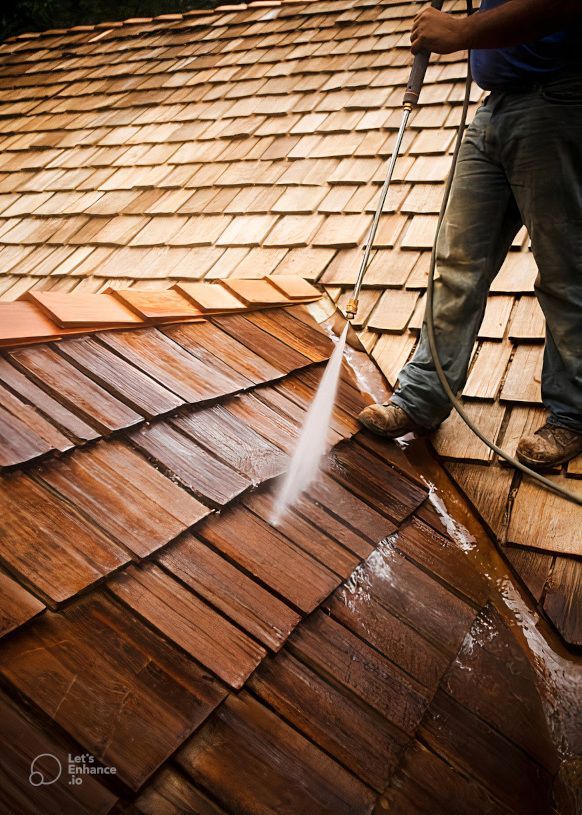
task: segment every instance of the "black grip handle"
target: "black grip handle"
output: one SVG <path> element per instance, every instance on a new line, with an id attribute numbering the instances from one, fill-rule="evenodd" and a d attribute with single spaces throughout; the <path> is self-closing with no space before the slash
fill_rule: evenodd
<path id="1" fill-rule="evenodd" d="M 430 52 L 423 50 L 416 54 L 414 60 L 411 72 L 404 96 L 403 103 L 407 105 L 415 106 L 418 102 L 419 97 L 423 84 L 430 57 Z M 431 6 L 439 11 L 442 8 L 444 0 L 432 0 Z"/>

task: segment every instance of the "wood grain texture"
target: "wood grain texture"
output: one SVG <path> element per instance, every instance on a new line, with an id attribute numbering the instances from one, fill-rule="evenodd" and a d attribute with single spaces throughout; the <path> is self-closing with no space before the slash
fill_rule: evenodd
<path id="1" fill-rule="evenodd" d="M 500 615 L 491 608 L 486 608 L 478 615 L 453 663 L 444 677 L 442 687 L 449 695 L 520 748 L 551 775 L 557 772 L 559 764 L 541 699 L 537 690 L 535 670 L 527 656 Z"/>
<path id="2" fill-rule="evenodd" d="M 498 540 L 503 541 L 509 514 L 509 500 L 513 476 L 513 472 L 508 468 L 492 465 L 484 465 L 456 462 L 446 462 L 445 467 L 455 481 Z"/>
<path id="3" fill-rule="evenodd" d="M 164 333 L 188 350 L 195 353 L 205 348 L 215 360 L 220 361 L 243 376 L 254 384 L 264 383 L 282 377 L 284 372 L 264 359 L 259 353 L 255 353 L 235 339 L 229 334 L 210 322 L 193 325 L 183 325 L 165 328 Z"/>
<path id="4" fill-rule="evenodd" d="M 286 373 L 309 364 L 308 358 L 288 346 L 251 322 L 241 315 L 229 315 L 212 317 L 212 322 L 244 346 L 260 356 L 272 365 Z"/>
<path id="5" fill-rule="evenodd" d="M 287 469 L 287 459 L 282 451 L 253 429 L 250 424 L 240 420 L 220 404 L 210 408 L 189 412 L 173 419 L 172 425 L 201 445 L 218 459 L 256 484 L 281 474 Z"/>
<path id="6" fill-rule="evenodd" d="M 317 330 L 294 318 L 284 310 L 280 309 L 274 310 L 269 310 L 253 312 L 246 315 L 247 319 L 298 352 L 304 355 L 313 362 L 320 362 L 328 359 L 333 351 L 333 344 L 331 340 Z"/>
<path id="7" fill-rule="evenodd" d="M 145 321 L 154 321 L 174 319 L 195 319 L 200 317 L 202 312 L 178 292 L 173 290 L 147 291 L 132 289 L 121 290 L 112 288 L 111 294 L 125 306 Z"/>
<path id="8" fill-rule="evenodd" d="M 36 815 L 40 813 L 77 813 L 81 815 L 107 815 L 118 798 L 93 776 L 85 775 L 82 784 L 59 783 L 34 786 L 28 782 L 32 762 L 36 759 L 35 768 L 44 774 L 46 779 L 54 778 L 58 769 L 53 755 L 64 769 L 67 765 L 69 755 L 78 755 L 74 741 L 62 737 L 53 730 L 49 733 L 44 725 L 22 706 L 16 704 L 3 691 L 0 695 L 0 718 L 2 725 L 0 732 L 0 746 L 2 757 L 0 768 L 0 804 L 4 812 L 22 815 Z M 27 779 L 25 784 L 20 783 L 20 779 Z M 44 754 L 50 754 L 44 758 L 37 758 Z"/>
<path id="9" fill-rule="evenodd" d="M 561 497 L 525 478 L 521 483 L 515 497 L 507 537 L 508 542 L 556 553 L 578 556 L 582 555 L 582 508 L 575 506 Z M 582 496 L 582 488 L 575 479 L 566 479 L 562 476 L 550 476 L 550 480 Z M 532 523 L 532 510 L 535 506 L 535 523 Z"/>
<path id="10" fill-rule="evenodd" d="M 267 660 L 250 680 L 249 688 L 283 719 L 289 721 L 316 744 L 354 773 L 362 781 L 380 791 L 387 785 L 407 738 L 375 712 L 371 710 L 343 690 L 329 683 L 285 651 L 271 660 Z"/>
<path id="11" fill-rule="evenodd" d="M 216 506 L 222 506 L 228 503 L 251 485 L 251 481 L 224 464 L 197 444 L 189 437 L 180 432 L 168 423 L 160 422 L 132 433 L 131 438 L 134 444 L 176 477 L 180 483 L 204 501 Z"/>
<path id="12" fill-rule="evenodd" d="M 166 765 L 141 792 L 135 802 L 136 811 L 142 815 L 159 815 L 163 813 L 167 815 L 179 815 L 186 812 L 193 812 L 197 815 L 228 815 L 225 811 L 210 799 L 178 770 L 170 765 Z"/>
<path id="13" fill-rule="evenodd" d="M 555 560 L 554 556 L 535 550 L 527 549 L 517 546 L 505 546 L 502 551 L 536 600 L 540 601 L 552 569 Z"/>
<path id="14" fill-rule="evenodd" d="M 465 773 L 458 770 L 417 740 L 406 753 L 402 764 L 401 771 L 395 778 L 391 787 L 386 790 L 375 810 L 373 815 L 381 815 L 386 809 L 394 815 L 424 815 L 427 811 L 434 815 L 449 815 L 456 809 L 460 812 L 470 812 L 476 815 L 512 815 L 514 810 L 506 806 L 495 797 L 494 791 L 487 788 Z"/>
<path id="15" fill-rule="evenodd" d="M 326 531 L 314 525 L 292 510 L 285 513 L 277 525 L 277 529 L 295 544 L 342 578 L 347 578 L 360 561 L 353 553 L 347 550 L 326 533 Z M 243 499 L 244 505 L 268 524 L 273 519 L 278 495 L 277 490 L 272 489 L 253 493 Z"/>
<path id="16" fill-rule="evenodd" d="M 220 285 L 201 282 L 184 282 L 175 284 L 174 289 L 187 298 L 197 307 L 203 311 L 235 311 L 245 309 L 245 304 L 231 292 L 227 289 Z"/>
<path id="17" fill-rule="evenodd" d="M 294 634 L 289 643 L 288 650 L 334 685 L 353 694 L 363 703 L 374 710 L 402 732 L 411 735 L 419 724 L 429 701 L 425 688 L 396 666 L 392 660 L 388 659 L 337 621 L 320 611 L 310 617 Z"/>
<path id="18" fill-rule="evenodd" d="M 156 329 L 148 329 L 143 331 L 121 332 L 102 334 L 99 339 L 110 349 L 189 403 L 195 403 L 220 397 L 235 392 L 245 386 L 246 380 L 241 381 L 234 373 L 228 375 L 205 364 Z"/>
<path id="19" fill-rule="evenodd" d="M 545 338 L 545 319 L 538 302 L 537 297 L 533 296 L 522 296 L 517 302 L 515 312 L 512 317 L 509 332 L 510 339 L 518 341 L 533 341 L 538 340 L 543 341 Z"/>
<path id="20" fill-rule="evenodd" d="M 440 690 L 437 695 L 421 728 L 420 735 L 427 745 L 450 764 L 481 783 L 490 790 L 513 812 L 523 815 L 544 815 L 550 810 L 550 786 L 548 774 L 518 748 L 478 717 Z"/>
<path id="21" fill-rule="evenodd" d="M 17 436 L 25 435 L 33 445 L 40 445 L 41 442 L 45 442 L 51 450 L 66 451 L 73 447 L 73 442 L 66 436 L 53 424 L 44 417 L 35 407 L 23 401 L 0 383 L 0 407 L 4 417 L 3 424 L 9 427 L 15 419 L 18 423 L 14 431 Z M 15 440 L 9 432 L 2 443 L 13 449 Z"/>
<path id="22" fill-rule="evenodd" d="M 307 806 L 311 815 L 362 815 L 370 812 L 375 797 L 369 789 L 321 750 L 244 691 L 238 697 L 230 696 L 212 718 L 178 754 L 178 762 L 188 776 L 204 785 L 226 810 L 252 815 L 270 812 L 304 812 Z"/>
<path id="23" fill-rule="evenodd" d="M 231 560 L 238 564 L 265 585 L 304 612 L 310 612 L 341 582 L 340 578 L 297 546 L 294 542 L 285 537 L 276 529 L 241 506 L 237 506 L 218 517 L 206 520 L 196 530 L 198 535 Z"/>
<path id="24" fill-rule="evenodd" d="M 69 360 L 87 376 L 103 388 L 125 402 L 142 415 L 148 418 L 152 418 L 175 409 L 185 403 L 178 396 L 162 386 L 151 377 L 110 350 L 96 339 L 89 337 L 85 337 L 60 343 L 57 349 L 62 356 Z"/>
<path id="25" fill-rule="evenodd" d="M 99 437 L 99 433 L 92 427 L 56 399 L 43 390 L 13 365 L 4 357 L 0 355 L 0 381 L 14 392 L 26 402 L 30 403 L 40 414 L 48 419 L 58 428 L 77 443 L 95 439 Z"/>
<path id="26" fill-rule="evenodd" d="M 420 505 L 427 495 L 426 489 L 412 483 L 395 470 L 364 448 L 359 446 L 343 446 L 334 449 L 324 467 L 325 471 L 378 511 L 397 523 L 401 522 L 407 517 Z"/>
<path id="27" fill-rule="evenodd" d="M 142 324 L 143 320 L 126 306 L 111 295 L 105 294 L 73 294 L 48 291 L 50 292 L 31 292 L 28 296 L 37 305 L 61 328 L 70 328 L 102 326 L 110 324 L 117 325 L 127 325 Z"/>
<path id="28" fill-rule="evenodd" d="M 143 416 L 119 400 L 76 368 L 53 349 L 47 346 L 19 350 L 11 353 L 10 358 L 38 384 L 47 390 L 52 397 L 60 401 L 70 410 L 104 434 L 132 426 L 143 420 Z"/>
<path id="29" fill-rule="evenodd" d="M 449 459 L 473 462 L 487 462 L 491 460 L 494 454 L 469 428 L 454 410 L 449 418 L 442 424 L 431 439 L 433 445 L 437 453 L 444 458 Z M 499 433 L 505 412 L 505 408 L 498 403 L 479 402 L 469 403 L 464 404 L 465 412 L 487 438 L 496 440 Z"/>
<path id="30" fill-rule="evenodd" d="M 439 532 L 415 514 L 409 522 L 400 528 L 397 535 L 393 538 L 395 547 L 410 560 L 431 574 L 437 577 L 476 607 L 486 604 L 488 593 L 486 579 L 473 567 L 460 547 L 446 535 Z"/>
<path id="31" fill-rule="evenodd" d="M 0 637 L 4 636 L 22 625 L 45 609 L 44 604 L 2 570 L 0 570 Z"/>
<path id="32" fill-rule="evenodd" d="M 54 448 L 16 416 L 10 412 L 0 407 L 0 469 L 10 468 L 22 463 L 47 454 Z"/>
<path id="33" fill-rule="evenodd" d="M 563 637 L 570 644 L 579 647 L 582 643 L 582 565 L 579 559 L 568 557 L 557 557 L 546 589 L 546 593 L 543 603 L 544 609 Z"/>
<path id="34" fill-rule="evenodd" d="M 463 396 L 470 398 L 485 399 L 495 399 L 498 394 L 504 374 L 512 352 L 512 345 L 508 342 L 497 343 L 493 342 L 483 342 L 478 349 L 478 354 L 472 365 L 468 379 L 463 391 Z"/>
<path id="35" fill-rule="evenodd" d="M 497 295 L 488 297 L 484 316 L 478 334 L 479 339 L 486 340 L 500 340 L 504 337 L 507 326 L 514 303 L 514 298 L 510 296 Z"/>
<path id="36" fill-rule="evenodd" d="M 541 401 L 541 376 L 543 357 L 543 347 L 538 345 L 524 344 L 517 347 L 509 367 L 507 375 L 500 397 L 503 401 L 524 402 L 538 405 Z"/>
<path id="37" fill-rule="evenodd" d="M 234 688 L 241 688 L 248 677 L 266 653 L 264 649 L 197 596 L 155 565 L 148 564 L 141 567 L 130 566 L 107 583 L 108 590 L 165 636 Z"/>
<path id="38" fill-rule="evenodd" d="M 118 545 L 72 510 L 66 502 L 57 498 L 25 475 L 16 474 L 2 479 L 0 493 L 0 558 L 28 584 L 33 586 L 53 603 L 64 601 L 129 561 L 129 555 Z"/>
<path id="39" fill-rule="evenodd" d="M 104 596 L 93 594 L 61 614 L 47 613 L 6 642 L 0 654 L 0 672 L 15 688 L 55 721 L 76 741 L 105 765 L 116 767 L 121 781 L 136 790 L 185 740 L 204 720 L 225 695 L 224 689 L 202 669 L 138 620 L 134 614 Z"/>
<path id="40" fill-rule="evenodd" d="M 218 610 L 272 650 L 279 650 L 300 619 L 298 614 L 242 571 L 195 537 L 188 535 L 168 548 L 158 556 L 158 561 L 169 571 Z"/>
<path id="41" fill-rule="evenodd" d="M 145 557 L 174 538 L 188 527 L 209 514 L 210 510 L 162 474 L 129 447 L 117 442 L 104 442 L 89 450 L 83 451 L 40 470 L 39 477 L 113 538 L 139 558 Z"/>

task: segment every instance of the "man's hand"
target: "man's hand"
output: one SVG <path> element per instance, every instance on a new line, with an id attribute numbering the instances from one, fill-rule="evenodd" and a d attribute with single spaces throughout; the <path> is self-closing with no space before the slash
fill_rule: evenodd
<path id="1" fill-rule="evenodd" d="M 427 7 L 414 18 L 411 34 L 411 48 L 413 55 L 423 50 L 441 54 L 446 54 L 465 49 L 467 45 L 465 30 L 466 18 L 455 17 L 437 10 L 432 7 Z"/>

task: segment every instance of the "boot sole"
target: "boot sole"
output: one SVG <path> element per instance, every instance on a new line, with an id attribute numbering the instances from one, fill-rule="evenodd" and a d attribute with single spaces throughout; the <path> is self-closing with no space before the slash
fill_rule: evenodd
<path id="1" fill-rule="evenodd" d="M 536 471 L 542 472 L 550 470 L 555 467 L 561 466 L 574 458 L 582 452 L 581 450 L 569 455 L 564 456 L 551 462 L 541 462 L 519 453 L 516 454 L 517 459 L 523 464 Z"/>
<path id="2" fill-rule="evenodd" d="M 361 425 L 368 430 L 376 435 L 393 440 L 403 437 L 409 433 L 413 433 L 419 436 L 423 436 L 427 435 L 432 431 L 422 428 L 414 427 L 410 427 L 396 431 L 386 431 L 367 423 L 361 419 L 358 419 Z"/>

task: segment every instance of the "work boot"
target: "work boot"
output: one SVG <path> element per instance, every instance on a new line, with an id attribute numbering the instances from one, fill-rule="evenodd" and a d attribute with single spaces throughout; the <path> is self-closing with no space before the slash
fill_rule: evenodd
<path id="1" fill-rule="evenodd" d="M 524 464 L 535 470 L 542 470 L 563 464 L 582 452 L 582 432 L 578 432 L 565 427 L 547 423 L 531 435 L 521 439 L 517 447 L 517 458 Z"/>
<path id="2" fill-rule="evenodd" d="M 366 428 L 377 434 L 391 439 L 398 438 L 405 435 L 410 432 L 427 432 L 426 429 L 422 428 L 415 423 L 404 410 L 397 406 L 390 403 L 381 405 L 379 404 L 372 404 L 360 412 L 358 419 Z"/>

